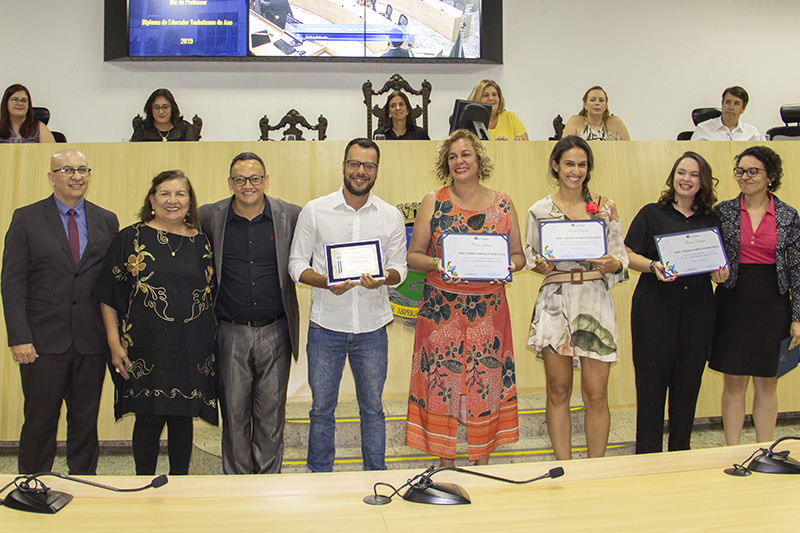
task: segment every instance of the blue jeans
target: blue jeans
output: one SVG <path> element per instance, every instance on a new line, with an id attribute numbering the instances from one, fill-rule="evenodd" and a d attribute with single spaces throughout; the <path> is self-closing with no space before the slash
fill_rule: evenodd
<path id="1" fill-rule="evenodd" d="M 332 331 L 311 322 L 309 326 L 307 347 L 308 367 L 308 379 L 312 394 L 307 465 L 312 472 L 331 472 L 334 463 L 335 451 L 335 411 L 345 360 L 348 356 L 355 383 L 361 423 L 361 445 L 364 470 L 385 470 L 385 417 L 382 404 L 382 394 L 387 372 L 388 356 L 388 340 L 385 326 L 372 332 L 356 334 Z"/>

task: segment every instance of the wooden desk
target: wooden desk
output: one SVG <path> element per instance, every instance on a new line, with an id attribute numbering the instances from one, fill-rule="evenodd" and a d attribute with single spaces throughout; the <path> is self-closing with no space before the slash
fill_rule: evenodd
<path id="1" fill-rule="evenodd" d="M 516 479 L 529 479 L 561 464 L 565 471 L 564 477 L 518 486 L 451 472 L 437 474 L 434 481 L 457 483 L 467 490 L 473 502 L 468 506 L 436 506 L 406 502 L 398 496 L 386 506 L 371 506 L 361 502 L 378 480 L 398 486 L 420 471 L 400 471 L 262 476 L 219 476 L 172 478 L 165 487 L 140 493 L 118 494 L 57 479 L 44 479 L 51 488 L 74 494 L 74 500 L 56 515 L 38 515 L 0 508 L 0 523 L 5 531 L 45 531 L 76 532 L 126 530 L 147 531 L 380 531 L 392 532 L 493 531 L 653 531 L 698 530 L 747 531 L 761 530 L 790 531 L 800 522 L 800 506 L 797 502 L 800 476 L 759 474 L 734 478 L 723 473 L 723 469 L 748 457 L 758 447 L 744 446 L 638 456 L 626 456 L 558 463 L 529 463 L 483 467 L 480 471 Z M 150 481 L 141 477 L 100 477 L 98 482 L 129 487 Z M 786 441 L 781 448 L 800 456 L 799 441 Z M 6 483 L 12 478 L 2 475 L 0 482 Z"/>

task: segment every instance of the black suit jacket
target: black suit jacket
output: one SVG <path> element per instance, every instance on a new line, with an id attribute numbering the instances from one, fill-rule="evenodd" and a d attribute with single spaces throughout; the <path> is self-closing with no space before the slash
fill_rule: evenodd
<path id="1" fill-rule="evenodd" d="M 297 220 L 301 207 L 270 196 L 265 196 L 270 205 L 274 229 L 276 252 L 278 264 L 278 272 L 284 310 L 288 321 L 293 355 L 296 361 L 299 354 L 299 309 L 294 281 L 289 277 L 288 269 L 289 252 Z M 230 197 L 211 204 L 207 204 L 200 207 L 199 212 L 202 229 L 209 237 L 213 249 L 218 287 L 221 283 L 223 266 L 222 262 L 226 220 L 231 201 Z"/>
<path id="2" fill-rule="evenodd" d="M 2 263 L 1 286 L 4 311 L 9 346 L 32 343 L 38 353 L 58 354 L 67 351 L 73 345 L 80 354 L 103 354 L 109 351 L 100 312 L 99 301 L 90 295 L 108 247 L 118 230 L 118 220 L 115 214 L 87 201 L 85 207 L 88 241 L 80 261 L 76 268 L 70 249 L 67 236 L 54 199 L 52 195 L 46 199 L 15 210 L 5 240 Z"/>

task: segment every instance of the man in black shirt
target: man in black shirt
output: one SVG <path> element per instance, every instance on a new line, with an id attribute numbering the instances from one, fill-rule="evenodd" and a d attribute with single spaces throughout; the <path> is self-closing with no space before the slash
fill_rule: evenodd
<path id="1" fill-rule="evenodd" d="M 232 160 L 228 181 L 233 197 L 200 207 L 201 226 L 212 242 L 219 290 L 215 310 L 218 321 L 216 348 L 220 405 L 223 419 L 222 453 L 224 473 L 231 474 L 279 473 L 282 462 L 286 396 L 291 356 L 298 357 L 299 312 L 295 286 L 288 274 L 288 255 L 300 207 L 266 195 L 269 179 L 262 159 L 254 153 L 244 151 Z"/>

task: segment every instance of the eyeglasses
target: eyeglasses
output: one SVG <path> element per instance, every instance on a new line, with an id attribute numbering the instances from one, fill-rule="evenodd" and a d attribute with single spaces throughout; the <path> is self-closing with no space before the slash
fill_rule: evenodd
<path id="1" fill-rule="evenodd" d="M 171 105 L 167 104 L 163 105 L 159 105 L 161 106 L 155 105 L 152 107 L 154 111 L 167 111 L 171 109 Z"/>
<path id="2" fill-rule="evenodd" d="M 373 172 L 377 170 L 378 164 L 370 162 L 363 162 L 356 160 L 346 160 L 345 163 L 350 170 L 356 171 L 363 165 L 365 171 L 369 172 Z"/>
<path id="3" fill-rule="evenodd" d="M 12 104 L 16 104 L 20 103 L 26 105 L 30 102 L 29 101 L 28 98 L 21 98 L 13 97 L 9 99 Z"/>
<path id="4" fill-rule="evenodd" d="M 746 169 L 739 167 L 734 167 L 733 172 L 735 178 L 740 179 L 744 176 L 745 172 L 749 178 L 756 178 L 761 171 L 767 171 L 761 168 L 753 167 Z"/>
<path id="5" fill-rule="evenodd" d="M 264 179 L 264 175 L 254 175 L 249 177 L 241 176 L 235 176 L 230 177 L 234 184 L 239 187 L 244 186 L 248 180 L 253 186 L 259 186 Z"/>
<path id="6" fill-rule="evenodd" d="M 90 175 L 91 169 L 87 167 L 83 166 L 78 168 L 64 167 L 52 170 L 53 173 L 59 172 L 63 175 L 68 178 L 73 176 L 76 171 L 81 177 L 86 177 Z"/>

